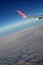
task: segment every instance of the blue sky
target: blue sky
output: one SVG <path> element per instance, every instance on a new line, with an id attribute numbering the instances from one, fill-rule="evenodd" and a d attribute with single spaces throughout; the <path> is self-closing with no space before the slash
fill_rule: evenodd
<path id="1" fill-rule="evenodd" d="M 3 28 L 9 25 L 9 27 L 12 23 L 13 24 L 23 21 L 22 22 L 26 20 L 24 19 L 22 19 L 18 14 L 16 10 L 19 10 L 23 12 L 24 13 L 26 13 L 24 14 L 28 16 L 37 15 L 43 15 L 43 0 L 0 0 L 0 28 Z"/>

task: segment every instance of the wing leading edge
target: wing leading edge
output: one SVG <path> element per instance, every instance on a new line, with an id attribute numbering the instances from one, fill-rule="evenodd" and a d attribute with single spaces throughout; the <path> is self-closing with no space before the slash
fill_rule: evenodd
<path id="1" fill-rule="evenodd" d="M 18 14 L 23 18 L 31 18 L 42 19 L 43 17 L 43 15 L 35 16 L 27 16 L 19 10 L 17 10 Z"/>

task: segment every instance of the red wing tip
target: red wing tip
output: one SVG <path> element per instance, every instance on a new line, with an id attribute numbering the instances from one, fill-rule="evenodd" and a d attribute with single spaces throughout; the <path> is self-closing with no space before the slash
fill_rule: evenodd
<path id="1" fill-rule="evenodd" d="M 19 10 L 17 10 L 18 14 L 23 18 L 27 18 L 28 17 Z"/>

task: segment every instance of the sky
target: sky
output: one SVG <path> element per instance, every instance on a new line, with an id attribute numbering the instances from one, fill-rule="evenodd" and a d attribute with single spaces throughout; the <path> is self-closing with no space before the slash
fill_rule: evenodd
<path id="1" fill-rule="evenodd" d="M 9 26 L 16 23 L 25 21 L 27 19 L 22 19 L 17 12 L 17 10 L 18 10 L 22 11 L 25 15 L 29 16 L 36 15 L 43 15 L 43 0 L 0 0 L 0 29 L 5 28 L 3 27 Z"/>

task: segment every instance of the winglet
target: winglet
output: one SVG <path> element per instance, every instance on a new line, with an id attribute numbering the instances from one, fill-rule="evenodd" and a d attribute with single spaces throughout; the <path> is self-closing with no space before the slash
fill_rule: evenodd
<path id="1" fill-rule="evenodd" d="M 17 10 L 18 14 L 23 18 L 27 18 L 27 16 L 21 12 L 22 11 Z"/>

